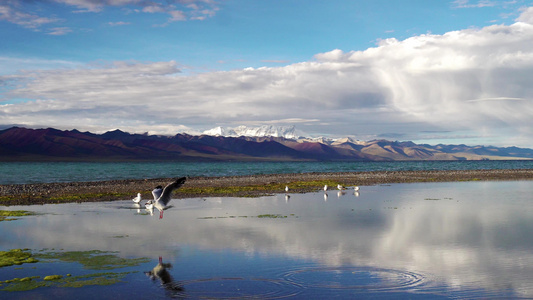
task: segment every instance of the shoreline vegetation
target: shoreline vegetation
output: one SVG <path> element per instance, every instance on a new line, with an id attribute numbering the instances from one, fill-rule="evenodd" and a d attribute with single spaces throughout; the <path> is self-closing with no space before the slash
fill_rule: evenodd
<path id="1" fill-rule="evenodd" d="M 321 191 L 326 183 L 333 191 L 338 184 L 346 186 L 365 186 L 396 183 L 485 181 L 533 180 L 533 169 L 490 169 L 488 170 L 445 170 L 423 171 L 383 171 L 361 172 L 319 173 L 274 174 L 220 177 L 190 177 L 183 187 L 173 192 L 173 198 L 230 197 L 256 197 L 278 193 L 285 193 L 285 187 L 289 186 L 289 193 L 303 193 Z M 94 202 L 132 199 L 138 193 L 142 193 L 142 198 L 147 200 L 152 198 L 151 191 L 157 185 L 165 185 L 176 179 L 172 178 L 157 178 L 155 179 L 141 179 L 81 182 L 55 183 L 20 184 L 0 185 L 0 206 L 46 204 L 80 202 Z M 176 173 L 176 178 L 183 175 Z"/>

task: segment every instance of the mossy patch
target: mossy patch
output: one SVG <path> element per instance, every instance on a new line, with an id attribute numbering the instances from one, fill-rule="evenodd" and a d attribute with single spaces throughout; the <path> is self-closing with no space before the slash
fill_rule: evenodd
<path id="1" fill-rule="evenodd" d="M 129 259 L 118 257 L 117 252 L 109 252 L 97 250 L 85 251 L 56 252 L 44 250 L 34 254 L 28 249 L 13 249 L 8 251 L 0 251 L 0 266 L 8 266 L 26 263 L 44 262 L 51 263 L 59 261 L 67 263 L 78 263 L 82 265 L 84 269 L 99 270 L 110 270 L 119 268 L 132 267 L 151 261 L 149 258 L 139 258 Z M 96 273 L 77 276 L 54 274 L 43 276 L 34 276 L 22 278 L 15 278 L 4 281 L 0 281 L 0 290 L 5 291 L 27 291 L 42 287 L 50 287 L 69 288 L 82 287 L 90 285 L 111 285 L 123 281 L 124 276 L 134 272 L 107 272 L 103 273 Z"/>
<path id="2" fill-rule="evenodd" d="M 39 261 L 34 258 L 31 252 L 27 249 L 13 249 L 8 251 L 0 251 L 0 267 L 12 266 L 13 265 L 20 265 L 24 263 L 35 263 Z"/>
<path id="3" fill-rule="evenodd" d="M 0 210 L 0 216 L 5 216 L 3 217 L 12 216 L 23 216 L 34 215 L 35 213 L 29 211 L 19 210 L 11 210 L 13 211 L 7 210 Z"/>
<path id="4" fill-rule="evenodd" d="M 108 192 L 110 193 L 92 193 L 76 194 L 72 194 L 57 196 L 49 197 L 48 200 L 50 202 L 56 203 L 60 203 L 81 202 L 90 199 L 101 199 L 114 198 L 119 199 L 130 195 L 127 193 Z"/>
<path id="5" fill-rule="evenodd" d="M 280 183 L 276 182 L 268 184 L 255 185 L 237 186 L 209 187 L 183 187 L 176 191 L 177 194 L 181 194 L 192 197 L 196 195 L 226 196 L 247 197 L 258 197 L 278 193 L 285 192 L 285 187 L 288 186 L 290 192 L 295 193 L 315 191 L 322 190 L 325 184 L 331 187 L 335 187 L 339 184 L 345 185 L 346 184 L 331 180 L 313 180 L 311 181 L 296 181 L 285 183 Z"/>
<path id="6" fill-rule="evenodd" d="M 102 286 L 107 285 L 111 285 L 123 281 L 122 279 L 128 274 L 133 272 L 122 272 L 118 273 L 110 272 L 108 273 L 100 273 L 81 276 L 77 276 L 68 278 L 62 280 L 58 283 L 59 287 L 72 288 L 78 288 L 90 285 L 98 285 Z"/>
<path id="7" fill-rule="evenodd" d="M 4 281 L 0 281 L 0 291 L 17 292 L 27 291 L 42 287 L 78 288 L 93 285 L 111 285 L 123 281 L 124 277 L 133 272 L 122 272 L 118 273 L 110 272 L 108 273 L 99 273 L 77 276 L 70 276 L 70 273 L 66 276 L 58 275 L 49 275 L 40 280 L 41 276 L 36 276 L 21 278 L 16 278 Z"/>
<path id="8" fill-rule="evenodd" d="M 45 276 L 43 280 L 47 281 L 58 280 L 63 278 L 63 276 L 61 275 L 47 275 L 49 276 Z"/>
<path id="9" fill-rule="evenodd" d="M 257 218 L 287 218 L 287 216 L 276 214 L 261 214 L 263 215 L 258 215 Z"/>
<path id="10" fill-rule="evenodd" d="M 14 278 L 10 280 L 0 281 L 0 290 L 13 292 L 18 291 L 27 291 L 35 289 L 41 287 L 47 286 L 47 283 L 39 280 L 34 280 L 40 278 L 40 276 L 31 276 L 33 277 L 18 278 Z"/>
<path id="11" fill-rule="evenodd" d="M 129 259 L 118 257 L 115 253 L 117 252 L 108 252 L 97 250 L 93 250 L 91 251 L 81 251 L 59 252 L 48 252 L 35 254 L 39 259 L 54 260 L 58 260 L 66 262 L 76 262 L 82 264 L 85 269 L 102 270 L 108 270 L 127 267 L 136 266 L 142 263 L 150 262 L 150 259 L 146 258 L 141 258 Z"/>
<path id="12" fill-rule="evenodd" d="M 0 221 L 9 221 L 18 219 L 12 217 L 19 217 L 26 216 L 35 215 L 36 213 L 28 211 L 22 210 L 0 210 Z"/>

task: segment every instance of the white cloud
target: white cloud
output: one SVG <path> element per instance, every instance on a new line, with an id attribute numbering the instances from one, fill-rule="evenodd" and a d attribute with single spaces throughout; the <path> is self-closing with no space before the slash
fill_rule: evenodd
<path id="1" fill-rule="evenodd" d="M 178 10 L 173 10 L 168 12 L 168 13 L 171 17 L 169 20 L 169 22 L 182 21 L 186 20 L 187 18 L 186 14 L 182 11 Z"/>
<path id="2" fill-rule="evenodd" d="M 132 23 L 128 22 L 119 21 L 117 22 L 108 22 L 108 25 L 113 26 L 122 26 L 129 25 Z"/>
<path id="3" fill-rule="evenodd" d="M 497 5 L 497 1 L 483 0 L 474 1 L 466 0 L 457 0 L 452 2 L 454 8 L 477 8 L 488 7 L 492 7 Z"/>
<path id="4" fill-rule="evenodd" d="M 182 126 L 204 130 L 221 123 L 268 123 L 274 120 L 312 120 L 301 124 L 303 131 L 335 134 L 376 135 L 382 133 L 394 133 L 415 139 L 420 132 L 429 130 L 449 132 L 450 137 L 458 132 L 468 132 L 468 136 L 493 136 L 499 134 L 511 140 L 532 146 L 533 133 L 529 130 L 533 111 L 533 87 L 529 81 L 533 76 L 533 25 L 521 21 L 511 25 L 499 25 L 449 32 L 442 35 L 429 34 L 417 36 L 401 41 L 394 39 L 384 40 L 376 47 L 361 51 L 346 52 L 338 50 L 317 54 L 314 60 L 273 68 L 246 69 L 186 76 L 180 73 L 176 62 L 136 63 L 117 62 L 112 65 L 72 69 L 28 72 L 18 74 L 19 85 L 4 93 L 4 99 L 40 99 L 36 102 L 0 106 L 0 118 L 5 124 L 46 122 L 51 126 L 71 124 L 71 118 L 83 119 L 81 125 L 140 128 L 145 132 L 151 126 L 174 128 Z M 528 16 L 530 10 L 525 10 L 519 20 Z"/>
<path id="5" fill-rule="evenodd" d="M 22 7 L 18 2 L 14 1 L 7 1 L 0 4 L 0 21 L 4 21 L 16 24 L 26 28 L 33 29 L 37 29 L 46 24 L 53 23 L 57 22 L 59 20 L 55 18 L 42 17 L 32 13 L 25 12 Z"/>
<path id="6" fill-rule="evenodd" d="M 54 27 L 53 29 L 52 27 L 48 33 L 50 35 L 65 35 L 72 32 L 72 29 L 71 29 L 67 27 Z"/>
<path id="7" fill-rule="evenodd" d="M 51 1 L 69 7 L 76 8 L 75 13 L 95 13 L 100 12 L 109 7 L 118 7 L 127 8 L 137 12 L 148 13 L 159 13 L 168 15 L 165 25 L 176 21 L 195 20 L 203 20 L 215 16 L 219 9 L 217 3 L 213 1 L 198 0 L 176 1 L 155 1 L 133 0 L 53 0 Z M 0 21 L 3 21 L 19 25 L 26 28 L 37 30 L 45 25 L 65 21 L 54 17 L 41 16 L 31 12 L 33 2 L 21 2 L 13 0 L 5 0 L 0 3 Z M 57 35 L 62 35 L 72 31 L 66 27 L 57 27 L 50 30 L 48 34 Z M 108 23 L 113 26 L 120 25 L 125 25 L 125 22 Z M 36 7 L 35 11 L 40 11 Z"/>
<path id="8" fill-rule="evenodd" d="M 530 24 L 533 24 L 533 7 L 527 7 L 529 8 L 525 8 L 523 12 L 521 14 L 516 20 L 516 21 L 523 22 Z"/>

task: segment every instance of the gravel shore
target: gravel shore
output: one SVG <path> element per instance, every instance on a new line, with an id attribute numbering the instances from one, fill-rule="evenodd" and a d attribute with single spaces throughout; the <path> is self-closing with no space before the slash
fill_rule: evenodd
<path id="1" fill-rule="evenodd" d="M 395 183 L 432 182 L 477 181 L 529 180 L 533 180 L 533 169 L 514 169 L 498 170 L 487 170 L 424 171 L 396 171 L 329 173 L 281 174 L 223 177 L 190 177 L 183 187 L 174 193 L 173 198 L 209 197 L 214 196 L 235 196 L 239 197 L 256 196 L 275 193 L 284 193 L 284 189 L 287 184 L 291 193 L 299 193 L 316 191 L 322 188 L 325 183 L 335 187 L 337 183 L 349 186 L 355 185 L 362 186 Z M 159 178 L 155 179 L 116 180 L 110 181 L 55 183 L 4 185 L 0 185 L 0 205 L 25 205 L 55 203 L 120 200 L 131 199 L 140 191 L 144 199 L 151 199 L 151 189 L 158 185 L 165 185 L 172 182 L 175 178 Z"/>

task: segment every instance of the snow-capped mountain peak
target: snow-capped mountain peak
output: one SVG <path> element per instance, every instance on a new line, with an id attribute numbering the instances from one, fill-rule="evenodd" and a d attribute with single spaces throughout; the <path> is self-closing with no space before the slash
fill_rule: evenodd
<path id="1" fill-rule="evenodd" d="M 233 136 L 236 134 L 234 130 L 223 128 L 225 127 L 218 126 L 220 127 L 213 128 L 209 130 L 204 131 L 203 134 L 207 135 L 218 136 Z"/>
<path id="2" fill-rule="evenodd" d="M 204 131 L 202 134 L 209 135 L 232 137 L 244 136 L 251 137 L 281 137 L 289 139 L 298 139 L 300 136 L 294 126 L 284 126 L 265 125 L 257 127 L 240 126 L 233 128 L 225 128 L 220 126 L 209 130 Z"/>

